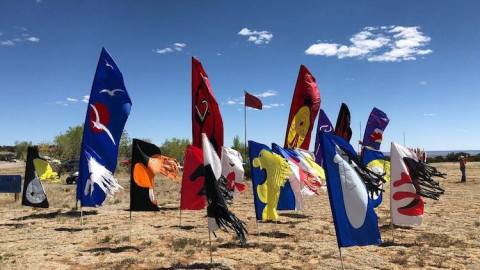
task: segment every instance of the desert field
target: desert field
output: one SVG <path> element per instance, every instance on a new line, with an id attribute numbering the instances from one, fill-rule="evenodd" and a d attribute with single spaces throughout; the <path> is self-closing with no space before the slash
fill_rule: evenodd
<path id="1" fill-rule="evenodd" d="M 106 202 L 102 208 L 83 208 L 83 225 L 80 224 L 80 211 L 75 209 L 75 185 L 45 183 L 51 209 L 37 209 L 21 206 L 20 201 L 14 203 L 13 194 L 0 194 L 0 269 L 260 269 L 341 269 L 340 261 L 327 193 L 306 199 L 307 210 L 299 212 L 282 213 L 278 223 L 259 223 L 257 228 L 255 220 L 251 187 L 234 201 L 230 209 L 246 222 L 248 231 L 248 245 L 241 247 L 232 233 L 218 232 L 216 238 L 212 236 L 213 264 L 210 264 L 209 241 L 205 211 L 182 211 L 180 225 L 179 198 L 180 183 L 160 178 L 156 179 L 156 194 L 161 207 L 160 212 L 133 212 L 132 219 L 129 218 L 129 179 L 127 173 L 117 175 L 125 190 Z M 446 191 L 439 201 L 427 200 L 425 217 L 422 225 L 414 228 L 390 228 L 389 201 L 385 200 L 377 212 L 384 243 L 380 246 L 357 247 L 341 249 L 346 269 L 480 269 L 480 163 L 469 163 L 467 170 L 468 182 L 464 184 L 459 183 L 458 163 L 435 164 L 442 171 L 448 173 L 447 179 L 441 181 Z M 16 166 L 0 166 L 0 174 L 24 173 L 23 164 L 17 162 Z"/>

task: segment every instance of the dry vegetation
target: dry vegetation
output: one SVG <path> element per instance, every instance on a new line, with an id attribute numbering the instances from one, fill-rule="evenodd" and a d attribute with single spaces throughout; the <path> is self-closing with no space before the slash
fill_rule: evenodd
<path id="1" fill-rule="evenodd" d="M 157 195 L 161 205 L 161 211 L 156 213 L 144 212 L 134 212 L 131 221 L 128 213 L 129 197 L 127 175 L 119 175 L 124 191 L 98 209 L 88 208 L 83 211 L 84 224 L 80 225 L 80 212 L 75 210 L 75 187 L 62 184 L 46 184 L 51 209 L 35 209 L 21 206 L 19 202 L 13 202 L 13 194 L 0 194 L 0 269 L 341 269 L 327 194 L 307 199 L 308 209 L 303 212 L 282 214 L 278 223 L 260 223 L 257 228 L 254 217 L 251 190 L 240 196 L 231 208 L 247 225 L 249 232 L 248 245 L 241 247 L 232 235 L 220 232 L 212 239 L 214 263 L 210 265 L 208 236 L 204 211 L 183 211 L 181 227 L 179 221 L 179 183 L 157 178 Z M 448 172 L 448 179 L 442 182 L 447 191 L 440 201 L 428 201 L 423 225 L 415 228 L 397 228 L 392 232 L 389 225 L 388 200 L 378 211 L 380 228 L 384 242 L 381 246 L 359 247 L 342 249 L 346 269 L 480 269 L 480 163 L 470 163 L 468 168 L 469 180 L 468 184 L 459 184 L 458 165 L 453 163 L 437 164 L 441 170 Z M 23 167 L 0 169 L 0 174 L 23 173 Z"/>

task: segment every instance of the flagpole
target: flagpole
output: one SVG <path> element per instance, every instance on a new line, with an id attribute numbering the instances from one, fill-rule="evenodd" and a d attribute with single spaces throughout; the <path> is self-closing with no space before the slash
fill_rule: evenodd
<path id="1" fill-rule="evenodd" d="M 362 124 L 360 120 L 359 125 L 359 139 L 358 148 L 358 152 L 361 153 L 361 143 L 362 139 L 361 135 L 362 131 Z"/>
<path id="2" fill-rule="evenodd" d="M 245 162 L 249 161 L 248 160 L 247 151 L 247 144 L 248 146 L 247 139 L 247 126 L 246 109 L 246 104 L 245 99 L 246 91 L 244 91 L 244 145 L 244 150 Z"/>
<path id="3" fill-rule="evenodd" d="M 342 247 L 338 246 L 339 253 L 341 261 L 342 269 L 345 270 L 343 259 L 342 252 L 341 253 L 341 248 Z"/>
<path id="4" fill-rule="evenodd" d="M 209 240 L 210 256 L 210 264 L 214 263 L 213 262 L 212 253 L 212 247 L 211 238 L 211 234 L 210 229 L 208 233 L 209 235 Z"/>

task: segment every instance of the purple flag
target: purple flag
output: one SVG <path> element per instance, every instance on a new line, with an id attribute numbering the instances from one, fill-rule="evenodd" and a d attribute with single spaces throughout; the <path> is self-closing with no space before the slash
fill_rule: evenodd
<path id="1" fill-rule="evenodd" d="M 314 150 L 315 158 L 316 163 L 323 167 L 323 155 L 321 149 L 321 142 L 320 144 L 321 136 L 321 132 L 330 133 L 334 132 L 334 128 L 329 119 L 325 113 L 321 108 L 320 110 L 319 117 L 317 125 L 317 130 L 315 144 Z"/>
<path id="2" fill-rule="evenodd" d="M 363 141 L 363 146 L 366 147 L 372 148 L 376 150 L 380 150 L 380 145 L 383 139 L 383 133 L 389 122 L 389 119 L 385 113 L 377 108 L 373 108 L 368 120 L 365 131 Z"/>

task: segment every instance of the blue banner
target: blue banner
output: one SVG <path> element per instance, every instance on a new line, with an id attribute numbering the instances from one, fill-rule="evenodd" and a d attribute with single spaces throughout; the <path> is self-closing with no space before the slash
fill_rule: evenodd
<path id="1" fill-rule="evenodd" d="M 377 244 L 381 244 L 381 239 L 378 224 L 378 220 L 368 197 L 368 193 L 365 185 L 362 180 L 353 167 L 348 156 L 355 156 L 356 152 L 353 148 L 345 139 L 330 133 L 322 133 L 321 138 L 322 149 L 324 156 L 324 163 L 326 172 L 327 186 L 332 213 L 335 226 L 338 245 L 340 247 L 359 246 Z"/>
<path id="2" fill-rule="evenodd" d="M 377 108 L 373 108 L 368 120 L 365 130 L 364 137 L 362 143 L 364 147 L 368 147 L 376 150 L 380 150 L 380 145 L 383 139 L 383 135 L 384 131 L 388 124 L 390 120 L 384 112 Z"/>
<path id="3" fill-rule="evenodd" d="M 0 175 L 0 193 L 20 193 L 21 191 L 21 183 L 22 177 L 19 175 Z"/>
<path id="4" fill-rule="evenodd" d="M 102 204 L 107 194 L 112 194 L 120 188 L 113 176 L 117 163 L 118 148 L 121 136 L 132 105 L 129 95 L 124 84 L 123 77 L 115 62 L 104 48 L 102 48 L 93 83 L 90 95 L 85 122 L 81 152 L 80 156 L 79 175 L 77 187 L 77 197 L 81 202 L 82 206 L 96 207 Z"/>

